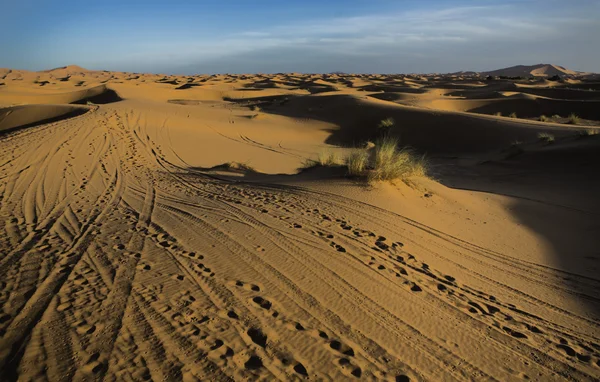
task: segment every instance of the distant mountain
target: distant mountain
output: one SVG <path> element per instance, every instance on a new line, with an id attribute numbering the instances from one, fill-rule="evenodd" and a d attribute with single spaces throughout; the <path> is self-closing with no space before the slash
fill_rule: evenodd
<path id="1" fill-rule="evenodd" d="M 536 77 L 551 77 L 556 75 L 561 76 L 575 76 L 588 74 L 582 72 L 574 71 L 558 65 L 546 64 L 538 64 L 536 65 L 519 65 L 511 67 L 479 73 L 484 76 L 492 75 L 490 76 L 527 77 L 533 76 Z"/>
<path id="2" fill-rule="evenodd" d="M 574 71 L 558 65 L 548 64 L 538 64 L 536 65 L 519 65 L 506 68 L 489 71 L 479 72 L 469 71 L 465 71 L 450 73 L 450 75 L 459 76 L 473 76 L 477 75 L 484 76 L 525 77 L 549 77 L 558 76 L 562 77 L 579 76 L 586 76 L 592 73 Z"/>

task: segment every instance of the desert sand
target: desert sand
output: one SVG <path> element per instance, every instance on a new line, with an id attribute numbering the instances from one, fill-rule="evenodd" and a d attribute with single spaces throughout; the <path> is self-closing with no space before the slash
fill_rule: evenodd
<path id="1" fill-rule="evenodd" d="M 457 74 L 448 76 L 262 74 L 177 76 L 97 71 L 72 66 L 41 72 L 0 69 L 0 381 L 138 380 L 386 380 L 390 381 L 493 380 L 598 380 L 600 376 L 600 134 L 600 82 L 576 78 L 563 81 L 488 79 Z M 348 177 L 344 166 L 302 166 L 325 151 L 343 157 L 351 148 L 372 140 L 380 120 L 394 118 L 390 134 L 429 159 L 429 176 L 400 181 L 367 183 L 362 179 Z M 571 112 L 580 118 L 569 125 Z"/>

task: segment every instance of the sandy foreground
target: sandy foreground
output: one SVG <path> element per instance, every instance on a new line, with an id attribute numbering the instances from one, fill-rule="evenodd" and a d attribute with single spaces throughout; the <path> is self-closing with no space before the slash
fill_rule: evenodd
<path id="1" fill-rule="evenodd" d="M 136 380 L 391 380 L 598 380 L 600 376 L 600 135 L 591 135 L 600 120 L 600 83 L 571 80 L 562 83 L 403 76 L 304 75 L 300 74 L 256 75 L 174 76 L 93 71 L 71 66 L 41 73 L 0 69 L 0 380 Z M 343 167 L 298 169 L 325 151 L 343 157 L 351 147 L 373 139 L 378 121 L 390 117 L 397 122 L 390 132 L 429 157 L 432 179 L 414 178 L 407 182 L 369 184 L 346 176 Z M 581 116 L 580 125 L 566 124 L 570 112 Z M 552 134 L 554 143 L 538 139 L 540 133 Z M 541 115 L 560 115 L 547 122 L 537 121 Z"/>

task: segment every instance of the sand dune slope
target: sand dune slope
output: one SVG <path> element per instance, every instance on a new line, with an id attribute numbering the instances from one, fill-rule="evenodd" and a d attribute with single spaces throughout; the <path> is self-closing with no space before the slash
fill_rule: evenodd
<path id="1" fill-rule="evenodd" d="M 0 135 L 0 367 L 0 380 L 175 380 L 388 380 L 597 380 L 600 376 L 600 339 L 597 313 L 599 281 L 592 268 L 564 270 L 553 261 L 547 242 L 515 220 L 510 208 L 513 199 L 447 188 L 432 180 L 417 182 L 411 187 L 385 185 L 370 191 L 352 181 L 318 180 L 318 188 L 301 177 L 248 182 L 207 170 L 216 155 L 259 158 L 260 165 L 271 170 L 287 169 L 324 146 L 330 134 L 345 132 L 360 107 L 368 120 L 390 115 L 417 124 L 431 134 L 442 119 L 473 134 L 466 144 L 444 133 L 454 150 L 474 148 L 478 139 L 486 147 L 503 146 L 502 130 L 529 136 L 544 128 L 447 112 L 422 110 L 371 98 L 333 97 L 318 91 L 328 83 L 312 81 L 310 98 L 291 98 L 261 112 L 230 102 L 172 104 L 161 94 L 100 105 L 84 114 Z M 439 141 L 421 139 L 410 125 L 405 131 L 417 147 L 442 150 Z M 133 86 L 119 85 L 129 97 L 137 96 Z M 479 125 L 491 130 L 489 134 L 475 132 Z M 178 85 L 152 84 L 151 88 Z M 541 211 L 550 211 L 531 201 Z"/>

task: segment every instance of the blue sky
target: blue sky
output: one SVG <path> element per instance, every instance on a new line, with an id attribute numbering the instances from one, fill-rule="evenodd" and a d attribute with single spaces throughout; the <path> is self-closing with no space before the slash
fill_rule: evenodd
<path id="1" fill-rule="evenodd" d="M 342 71 L 346 72 L 411 73 L 448 72 L 462 70 L 489 70 L 519 64 L 553 63 L 576 70 L 600 72 L 600 1 L 572 0 L 471 1 L 329 0 L 288 0 L 172 1 L 168 2 L 142 1 L 60 1 L 22 0 L 1 6 L 3 18 L 0 26 L 0 67 L 37 70 L 75 64 L 91 69 L 190 74 L 196 73 L 313 72 Z"/>

